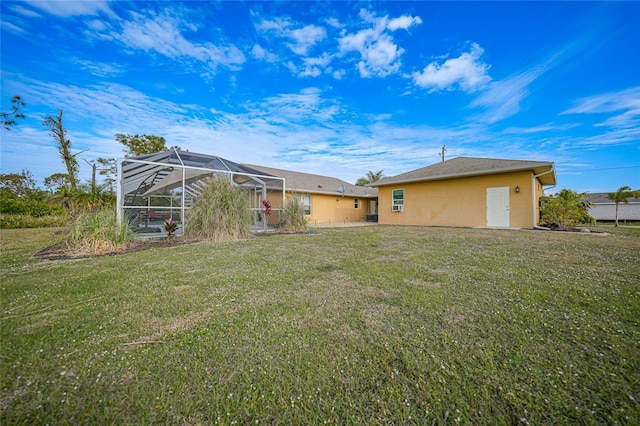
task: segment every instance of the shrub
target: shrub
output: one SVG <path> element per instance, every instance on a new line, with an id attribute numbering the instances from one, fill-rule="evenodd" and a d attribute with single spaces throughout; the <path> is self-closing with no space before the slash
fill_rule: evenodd
<path id="1" fill-rule="evenodd" d="M 68 236 L 65 241 L 66 249 L 74 254 L 91 255 L 97 255 L 117 251 L 127 247 L 132 241 L 133 237 L 127 222 L 118 225 L 116 210 L 109 208 L 104 208 L 93 212 L 89 212 L 79 215 L 72 225 Z"/>
<path id="2" fill-rule="evenodd" d="M 541 197 L 541 205 L 540 209 L 542 221 L 549 226 L 556 227 L 561 230 L 567 230 L 572 227 L 581 224 L 595 224 L 595 220 L 588 213 L 591 203 L 586 199 L 585 194 L 580 193 L 567 189 L 563 189 L 554 196 Z"/>
<path id="3" fill-rule="evenodd" d="M 0 229 L 32 228 L 59 227 L 63 227 L 68 225 L 70 219 L 68 216 L 62 215 L 57 216 L 53 215 L 41 216 L 37 217 L 26 214 L 0 214 Z"/>
<path id="4" fill-rule="evenodd" d="M 308 225 L 307 221 L 304 215 L 304 207 L 299 197 L 297 194 L 293 194 L 287 198 L 284 209 L 280 216 L 280 220 L 278 224 L 278 227 L 285 230 L 294 231 L 299 231 L 307 229 Z"/>
<path id="5" fill-rule="evenodd" d="M 229 241 L 248 237 L 250 226 L 252 222 L 252 214 L 250 209 L 249 198 L 246 192 L 236 187 L 228 179 L 220 177 L 205 179 L 193 206 L 189 210 L 186 215 L 185 236 L 189 238 L 202 239 L 212 241 Z"/>

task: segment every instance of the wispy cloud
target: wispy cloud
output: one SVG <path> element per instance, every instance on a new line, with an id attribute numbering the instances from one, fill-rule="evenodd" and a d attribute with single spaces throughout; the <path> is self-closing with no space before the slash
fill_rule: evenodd
<path id="1" fill-rule="evenodd" d="M 486 90 L 470 103 L 470 107 L 485 109 L 485 112 L 478 115 L 475 118 L 483 122 L 494 123 L 517 114 L 521 108 L 521 102 L 530 94 L 530 85 L 541 75 L 546 71 L 546 66 L 540 66 L 512 76 L 503 80 L 493 82 L 489 84 Z"/>
<path id="2" fill-rule="evenodd" d="M 41 10 L 49 14 L 61 17 L 96 15 L 103 13 L 111 16 L 115 16 L 109 6 L 109 0 L 75 1 L 37 0 L 25 0 L 26 3 L 33 7 Z"/>
<path id="3" fill-rule="evenodd" d="M 110 64 L 102 62 L 95 62 L 78 58 L 70 58 L 69 61 L 74 64 L 78 66 L 82 69 L 89 71 L 93 75 L 100 77 L 105 77 L 118 75 L 124 73 L 124 68 L 117 64 Z"/>
<path id="4" fill-rule="evenodd" d="M 640 86 L 615 92 L 611 92 L 583 98 L 575 102 L 573 107 L 561 113 L 564 114 L 597 114 L 618 113 L 606 119 L 604 122 L 595 124 L 595 126 L 602 126 L 626 128 L 627 127 L 637 127 L 640 123 Z"/>
<path id="5" fill-rule="evenodd" d="M 407 29 L 414 25 L 422 24 L 420 17 L 404 16 L 390 20 L 388 16 L 378 17 L 362 8 L 359 15 L 363 22 L 369 27 L 353 33 L 349 33 L 338 39 L 340 53 L 345 56 L 351 52 L 358 52 L 361 60 L 356 64 L 361 77 L 384 77 L 399 72 L 401 65 L 401 60 L 404 50 L 395 43 L 391 33 L 399 29 Z"/>
<path id="6" fill-rule="evenodd" d="M 9 9 L 18 14 L 26 17 L 33 18 L 38 17 L 41 15 L 39 13 L 31 9 L 21 6 L 23 5 L 17 4 L 13 4 L 7 7 L 9 8 Z"/>
<path id="7" fill-rule="evenodd" d="M 193 32 L 198 29 L 190 19 L 182 17 L 181 14 L 167 10 L 159 13 L 153 12 L 140 13 L 131 11 L 129 19 L 117 21 L 120 25 L 119 29 L 98 24 L 94 21 L 89 22 L 89 29 L 94 31 L 95 37 L 104 40 L 112 40 L 120 42 L 129 49 L 137 51 L 153 52 L 178 61 L 186 60 L 195 61 L 203 64 L 213 71 L 220 65 L 232 69 L 238 69 L 246 60 L 242 51 L 232 44 L 215 44 L 208 42 L 200 43 L 189 41 L 183 33 Z M 114 28 L 107 32 L 103 32 L 110 27 Z"/>

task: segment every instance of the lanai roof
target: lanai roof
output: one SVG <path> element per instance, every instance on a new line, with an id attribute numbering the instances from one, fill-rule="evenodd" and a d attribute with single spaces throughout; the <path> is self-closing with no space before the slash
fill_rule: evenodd
<path id="1" fill-rule="evenodd" d="M 147 192 L 158 192 L 148 188 L 168 189 L 182 185 L 182 167 L 187 170 L 186 177 L 187 183 L 217 171 L 226 172 L 232 174 L 234 181 L 240 185 L 258 180 L 267 184 L 278 181 L 277 177 L 268 174 L 217 156 L 174 150 L 176 149 L 141 156 L 125 158 L 122 164 L 122 173 L 123 189 L 125 194 L 136 192 L 143 186 Z M 177 180 L 171 177 L 178 173 L 180 173 Z"/>
<path id="2" fill-rule="evenodd" d="M 556 185 L 556 180 L 555 171 L 553 162 L 545 162 L 521 160 L 492 159 L 486 158 L 462 157 L 458 157 L 453 159 L 438 163 L 391 177 L 383 178 L 368 185 L 376 187 L 394 184 L 438 180 L 502 173 L 526 170 L 531 170 L 535 175 L 551 171 L 550 173 L 540 176 L 539 179 L 543 185 Z"/>
<path id="3" fill-rule="evenodd" d="M 357 186 L 344 181 L 337 178 L 293 171 L 255 165 L 243 165 L 252 169 L 258 170 L 264 173 L 284 178 L 286 189 L 293 191 L 308 193 L 338 195 L 343 195 L 356 197 L 369 198 L 377 197 L 378 193 L 377 188 Z"/>

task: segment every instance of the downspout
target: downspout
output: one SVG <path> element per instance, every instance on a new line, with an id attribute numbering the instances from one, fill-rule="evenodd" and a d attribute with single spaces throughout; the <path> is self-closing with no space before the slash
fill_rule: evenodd
<path id="1" fill-rule="evenodd" d="M 548 230 L 548 228 L 537 225 L 536 208 L 536 187 L 535 182 L 536 184 L 536 179 L 540 177 L 554 172 L 555 167 L 553 163 L 550 170 L 546 172 L 535 175 L 532 178 L 532 219 L 533 229 L 539 229 Z M 547 189 L 553 188 L 555 185 L 548 187 Z M 544 187 L 543 190 L 544 192 Z"/>

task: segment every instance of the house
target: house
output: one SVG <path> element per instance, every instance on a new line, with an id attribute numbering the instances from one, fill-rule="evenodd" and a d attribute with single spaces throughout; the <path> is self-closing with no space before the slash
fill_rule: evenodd
<path id="1" fill-rule="evenodd" d="M 543 186 L 554 186 L 556 182 L 554 163 L 550 162 L 463 157 L 459 157 L 381 180 L 368 185 L 379 189 L 378 197 L 379 203 L 378 213 L 379 223 L 384 224 L 430 226 L 533 228 L 539 223 L 539 199 L 543 194 Z"/>
<path id="2" fill-rule="evenodd" d="M 336 178 L 325 176 L 255 165 L 245 165 L 244 166 L 250 169 L 259 171 L 263 174 L 284 178 L 285 184 L 286 197 L 294 195 L 299 197 L 305 209 L 305 215 L 310 224 L 327 223 L 360 222 L 367 220 L 374 220 L 377 212 L 377 198 L 378 190 L 374 188 L 357 186 Z M 282 207 L 282 197 L 278 191 L 270 191 L 268 198 L 273 208 L 277 209 Z"/>
<path id="3" fill-rule="evenodd" d="M 592 193 L 588 195 L 588 201 L 592 203 L 592 206 L 589 210 L 589 214 L 597 221 L 615 221 L 616 215 L 616 209 L 615 202 L 608 198 L 609 193 Z M 628 203 L 619 203 L 618 208 L 618 221 L 640 221 L 640 199 L 636 198 L 627 199 Z"/>

